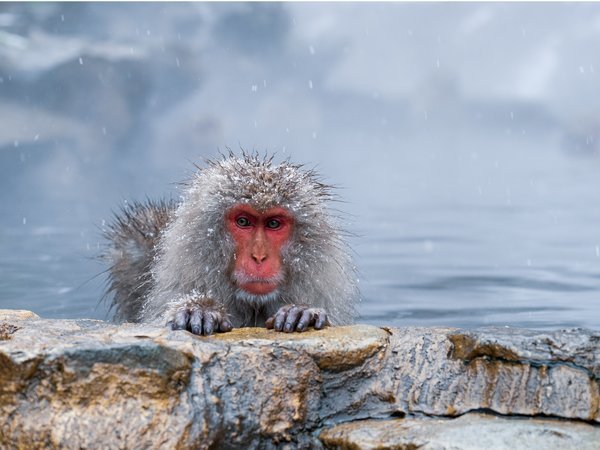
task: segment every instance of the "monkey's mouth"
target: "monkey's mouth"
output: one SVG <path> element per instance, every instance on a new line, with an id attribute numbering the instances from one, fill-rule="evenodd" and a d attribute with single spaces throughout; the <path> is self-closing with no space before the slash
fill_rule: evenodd
<path id="1" fill-rule="evenodd" d="M 253 295 L 265 295 L 275 291 L 282 282 L 284 277 L 280 272 L 272 276 L 267 277 L 253 276 L 236 270 L 233 275 L 234 280 L 237 286 L 242 290 Z"/>

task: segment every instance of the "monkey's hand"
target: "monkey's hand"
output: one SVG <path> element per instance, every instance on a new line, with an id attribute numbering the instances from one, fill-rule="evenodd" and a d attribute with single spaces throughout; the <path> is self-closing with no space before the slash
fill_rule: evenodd
<path id="1" fill-rule="evenodd" d="M 306 331 L 308 327 L 312 326 L 316 329 L 319 330 L 331 325 L 326 312 L 323 308 L 310 307 L 306 305 L 285 305 L 278 310 L 276 314 L 268 319 L 265 324 L 266 328 L 273 329 L 277 331 L 290 332 L 296 331 L 301 332 Z"/>
<path id="2" fill-rule="evenodd" d="M 194 334 L 207 336 L 215 332 L 226 332 L 231 331 L 233 327 L 227 316 L 225 309 L 210 298 L 202 297 L 189 297 L 178 305 L 172 308 L 166 326 L 172 330 L 186 330 Z"/>

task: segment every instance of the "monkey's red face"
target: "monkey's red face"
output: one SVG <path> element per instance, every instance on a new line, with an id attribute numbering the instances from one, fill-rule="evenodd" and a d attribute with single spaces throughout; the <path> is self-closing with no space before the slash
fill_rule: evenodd
<path id="1" fill-rule="evenodd" d="M 247 205 L 237 205 L 226 214 L 226 225 L 234 240 L 236 245 L 233 275 L 238 287 L 250 295 L 266 295 L 274 292 L 283 280 L 282 259 L 281 252 L 283 247 L 290 239 L 293 227 L 293 216 L 283 208 L 277 207 L 261 212 Z"/>

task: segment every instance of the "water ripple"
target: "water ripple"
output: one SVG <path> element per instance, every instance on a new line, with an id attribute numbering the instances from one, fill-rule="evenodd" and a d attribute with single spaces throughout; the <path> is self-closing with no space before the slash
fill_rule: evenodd
<path id="1" fill-rule="evenodd" d="M 581 292 L 597 290 L 598 286 L 592 286 L 574 283 L 529 278 L 525 277 L 507 276 L 479 275 L 461 275 L 459 276 L 441 277 L 427 282 L 410 284 L 394 283 L 389 283 L 384 286 L 396 289 L 431 290 L 442 291 L 453 291 L 469 289 L 481 289 L 498 288 L 505 289 L 510 288 L 536 290 L 559 292 Z"/>

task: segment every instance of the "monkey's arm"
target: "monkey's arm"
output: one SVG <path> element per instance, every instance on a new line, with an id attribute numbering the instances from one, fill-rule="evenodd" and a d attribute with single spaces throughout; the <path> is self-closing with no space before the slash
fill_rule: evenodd
<path id="1" fill-rule="evenodd" d="M 319 330 L 331 325 L 326 312 L 323 308 L 310 307 L 307 305 L 285 305 L 278 310 L 276 314 L 268 319 L 265 324 L 266 328 L 278 331 L 288 332 L 299 331 L 299 332 L 306 331 L 308 327 L 312 326 L 316 329 Z"/>
<path id="2" fill-rule="evenodd" d="M 195 295 L 188 295 L 177 301 L 173 302 L 167 313 L 167 321 L 166 326 L 173 330 L 186 330 L 197 335 L 210 335 L 214 332 L 229 332 L 233 327 L 224 308 L 212 299 L 203 296 Z"/>

